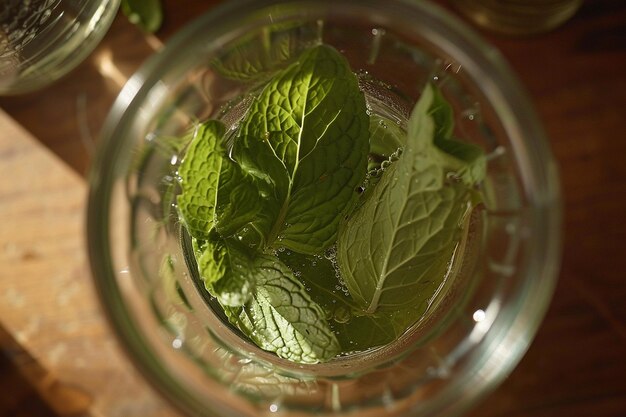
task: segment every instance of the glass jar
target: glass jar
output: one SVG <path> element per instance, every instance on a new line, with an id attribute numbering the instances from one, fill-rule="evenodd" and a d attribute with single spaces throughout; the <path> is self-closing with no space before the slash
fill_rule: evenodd
<path id="1" fill-rule="evenodd" d="M 583 0 L 510 0 L 506 1 L 490 0 L 452 0 L 453 5 L 468 18 L 478 25 L 489 30 L 500 33 L 514 36 L 536 34 L 549 31 L 558 27 L 570 19 L 583 4 Z"/>
<path id="2" fill-rule="evenodd" d="M 104 126 L 102 142 L 91 174 L 88 216 L 88 242 L 91 266 L 101 300 L 114 328 L 136 365 L 162 394 L 192 416 L 332 415 L 411 416 L 448 416 L 460 414 L 493 389 L 512 371 L 526 350 L 546 310 L 554 288 L 560 254 L 560 201 L 557 172 L 542 128 L 521 86 L 499 54 L 461 23 L 430 3 L 405 0 L 266 0 L 229 2 L 194 21 L 155 55 L 125 84 Z M 319 41 L 332 45 L 347 58 L 371 107 L 382 100 L 399 114 L 408 114 L 426 84 L 435 83 L 455 110 L 456 135 L 482 148 L 487 155 L 487 175 L 481 187 L 485 206 L 470 228 L 464 256 L 454 280 L 430 314 L 419 322 L 416 329 L 383 348 L 338 358 L 322 364 L 294 364 L 262 350 L 240 336 L 216 313 L 191 264 L 175 206 L 179 186 L 176 172 L 185 152 L 179 141 L 198 121 L 219 117 L 227 126 L 236 126 L 261 79 Z M 225 61 L 237 71 L 224 72 Z"/>
<path id="3" fill-rule="evenodd" d="M 98 44 L 110 26 L 117 12 L 120 0 L 100 0 L 96 1 L 80 0 L 4 0 L 0 12 L 0 94 L 17 94 L 36 90 L 60 78 L 79 64 Z"/>

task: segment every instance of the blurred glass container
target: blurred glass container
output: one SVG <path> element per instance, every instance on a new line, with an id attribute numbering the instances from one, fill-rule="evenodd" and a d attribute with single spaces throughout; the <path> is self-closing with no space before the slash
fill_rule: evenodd
<path id="1" fill-rule="evenodd" d="M 431 3 L 408 0 L 250 0 L 225 3 L 188 26 L 129 79 L 113 106 L 103 129 L 101 145 L 91 173 L 88 215 L 88 251 L 97 289 L 113 326 L 136 365 L 165 396 L 190 415 L 219 417 L 264 416 L 395 416 L 454 416 L 464 411 L 498 385 L 519 361 L 532 339 L 551 299 L 560 257 L 560 197 L 556 169 L 543 130 L 523 90 L 499 54 L 462 23 Z M 473 224 L 457 275 L 432 313 L 412 332 L 383 348 L 338 358 L 319 365 L 295 364 L 263 351 L 240 336 L 216 312 L 193 267 L 189 267 L 189 254 L 175 205 L 180 189 L 176 173 L 185 152 L 184 136 L 200 121 L 215 117 L 234 129 L 264 79 L 319 41 L 331 45 L 344 54 L 355 71 L 372 112 L 381 104 L 406 118 L 427 83 L 436 83 L 455 111 L 455 135 L 481 147 L 488 156 L 487 177 L 483 185 L 485 208 Z"/>
<path id="2" fill-rule="evenodd" d="M 0 6 L 0 94 L 6 95 L 29 92 L 43 87 L 62 77 L 80 63 L 96 46 L 105 34 L 117 12 L 120 0 L 3 0 Z"/>
<path id="3" fill-rule="evenodd" d="M 582 5 L 583 0 L 451 0 L 452 4 L 463 14 L 478 25 L 494 32 L 512 35 L 530 35 L 549 31 L 561 25 L 571 18 Z"/>

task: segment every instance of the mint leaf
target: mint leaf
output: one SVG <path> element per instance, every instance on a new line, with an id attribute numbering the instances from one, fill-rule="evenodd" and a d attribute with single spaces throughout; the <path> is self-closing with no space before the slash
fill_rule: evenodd
<path id="1" fill-rule="evenodd" d="M 178 171 L 181 183 L 181 192 L 177 198 L 180 218 L 192 237 L 201 240 L 208 240 L 212 229 L 216 228 L 223 236 L 229 237 L 252 219 L 262 217 L 261 211 L 264 207 L 262 195 L 272 190 L 272 185 L 243 171 L 235 162 L 228 157 L 224 144 L 225 126 L 220 122 L 213 119 L 196 127 L 193 134 L 193 138 Z M 249 241 L 258 241 L 258 237 L 250 237 Z"/>
<path id="2" fill-rule="evenodd" d="M 221 172 L 216 203 L 216 229 L 223 236 L 228 237 L 232 236 L 251 247 L 260 249 L 265 246 L 265 234 L 261 231 L 254 227 L 254 222 L 268 222 L 273 219 L 272 214 L 277 212 L 281 208 L 276 204 L 277 199 L 274 193 L 276 188 L 273 180 L 266 176 L 255 176 L 246 171 L 234 161 L 224 155 L 225 161 L 225 168 Z"/>
<path id="3" fill-rule="evenodd" d="M 470 191 L 462 184 L 444 185 L 448 169 L 441 163 L 447 158 L 433 144 L 435 133 L 442 130 L 434 123 L 439 114 L 433 105 L 436 92 L 434 86 L 427 86 L 415 107 L 408 124 L 408 144 L 399 160 L 387 169 L 371 195 L 355 213 L 343 229 L 338 239 L 338 264 L 352 297 L 367 314 L 382 311 L 395 311 L 429 303 L 442 283 L 450 260 L 462 230 L 462 223 L 469 209 Z"/>
<path id="4" fill-rule="evenodd" d="M 163 12 L 161 2 L 160 0 L 122 0 L 120 5 L 122 12 L 126 15 L 130 22 L 138 26 L 146 32 L 153 33 L 159 29 L 163 20 Z"/>
<path id="5" fill-rule="evenodd" d="M 442 164 L 453 170 L 458 177 L 469 186 L 481 182 L 486 175 L 486 159 L 481 148 L 470 143 L 457 140 L 452 138 L 454 127 L 454 113 L 452 108 L 438 89 L 434 89 L 434 96 L 430 111 L 436 126 L 433 144 L 443 153 L 439 154 L 442 160 Z"/>
<path id="6" fill-rule="evenodd" d="M 211 233 L 209 240 L 203 241 L 192 239 L 193 248 L 198 267 L 198 271 L 207 291 L 213 296 L 224 306 L 242 306 L 249 298 L 255 284 L 255 278 L 252 272 L 252 261 L 246 253 L 246 248 L 243 248 L 233 240 L 224 240 L 216 233 Z"/>
<path id="7" fill-rule="evenodd" d="M 275 353 L 280 357 L 301 363 L 316 363 L 329 360 L 336 356 L 340 351 L 339 343 L 324 319 L 324 311 L 309 296 L 290 270 L 274 256 L 261 255 L 254 260 L 253 272 L 256 278 L 256 286 L 249 301 L 242 307 L 225 307 L 225 312 L 230 321 L 262 349 Z"/>
<path id="8" fill-rule="evenodd" d="M 355 301 L 369 314 L 382 310 L 392 312 L 418 305 L 427 306 L 444 279 L 451 258 L 461 233 L 461 225 L 468 209 L 469 193 L 463 186 L 451 186 L 437 190 L 423 191 L 399 180 L 390 181 L 396 174 L 399 179 L 401 175 L 395 170 L 386 173 L 377 189 L 390 198 L 400 198 L 396 201 L 385 203 L 372 196 L 348 223 L 339 238 L 338 247 L 338 260 L 344 279 Z"/>
<path id="9" fill-rule="evenodd" d="M 233 156 L 248 174 L 273 184 L 274 190 L 265 197 L 270 207 L 280 207 L 276 212 L 263 211 L 265 216 L 252 221 L 250 227 L 262 232 L 268 245 L 287 247 L 305 253 L 318 253 L 336 240 L 338 223 L 358 196 L 356 189 L 365 179 L 368 147 L 368 120 L 363 93 L 359 90 L 356 77 L 351 71 L 345 59 L 334 49 L 322 45 L 306 50 L 296 62 L 275 76 L 252 104 L 240 126 L 239 136 L 233 150 Z"/>
<path id="10" fill-rule="evenodd" d="M 349 293 L 348 290 L 339 278 L 337 267 L 328 257 L 305 255 L 289 251 L 285 251 L 278 254 L 279 258 L 292 270 L 302 284 L 313 301 L 319 305 L 324 311 L 330 327 L 335 334 L 343 352 L 363 351 L 393 342 L 405 332 L 415 322 L 415 318 L 424 314 L 429 304 L 425 303 L 397 311 L 382 311 L 371 314 L 365 314 Z M 442 260 L 447 263 L 447 258 Z"/>
<path id="11" fill-rule="evenodd" d="M 448 166 L 455 166 L 455 175 L 459 178 L 466 184 L 470 186 L 481 182 L 486 176 L 486 160 L 485 155 L 482 149 L 476 145 L 451 138 L 436 137 L 434 143 L 440 150 L 454 158 L 448 158 Z"/>
<path id="12" fill-rule="evenodd" d="M 375 156 L 385 159 L 394 154 L 397 150 L 405 145 L 406 141 L 406 133 L 398 123 L 386 117 L 373 113 L 370 117 L 370 155 Z"/>
<path id="13" fill-rule="evenodd" d="M 209 238 L 209 234 L 214 226 L 216 219 L 217 190 L 219 183 L 219 179 L 224 161 L 223 155 L 224 151 L 221 142 L 225 129 L 222 123 L 215 121 L 210 121 L 195 128 L 193 139 L 178 170 L 181 180 L 181 193 L 177 199 L 178 207 L 181 219 L 192 237 L 205 240 Z"/>
<path id="14" fill-rule="evenodd" d="M 288 250 L 278 254 L 280 259 L 291 269 L 305 288 L 312 300 L 322 308 L 330 326 L 337 338 L 342 352 L 361 351 L 392 342 L 403 332 L 405 328 L 397 330 L 389 314 L 373 315 L 364 315 L 358 304 L 354 301 L 343 284 L 339 280 L 336 268 L 332 261 L 322 256 L 302 255 Z"/>
<path id="15" fill-rule="evenodd" d="M 319 35 L 316 23 L 295 22 L 297 23 L 282 23 L 264 27 L 257 33 L 253 33 L 243 37 L 237 44 L 230 48 L 222 55 L 211 62 L 212 66 L 218 73 L 227 78 L 246 82 L 263 80 L 269 77 L 277 70 L 297 57 L 298 53 L 307 47 L 319 43 Z"/>

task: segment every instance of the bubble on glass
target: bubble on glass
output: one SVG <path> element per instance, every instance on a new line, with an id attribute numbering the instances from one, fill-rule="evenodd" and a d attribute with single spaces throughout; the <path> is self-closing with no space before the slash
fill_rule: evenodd
<path id="1" fill-rule="evenodd" d="M 481 309 L 477 309 L 473 314 L 473 320 L 478 323 L 478 322 L 482 322 L 485 318 L 486 317 L 486 313 Z"/>
<path id="2" fill-rule="evenodd" d="M 367 63 L 371 65 L 375 64 L 378 58 L 381 48 L 381 44 L 382 38 L 385 34 L 385 30 L 381 28 L 373 28 L 371 32 L 372 34 L 372 38 L 371 42 L 370 53 Z"/>

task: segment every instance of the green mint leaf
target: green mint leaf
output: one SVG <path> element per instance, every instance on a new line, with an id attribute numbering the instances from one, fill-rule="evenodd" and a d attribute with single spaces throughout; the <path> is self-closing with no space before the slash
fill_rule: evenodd
<path id="1" fill-rule="evenodd" d="M 279 210 L 267 205 L 273 199 L 263 199 L 263 195 L 271 193 L 274 188 L 273 184 L 247 173 L 227 155 L 227 150 L 223 147 L 225 128 L 221 121 L 211 120 L 197 126 L 193 134 L 193 139 L 178 170 L 181 182 L 181 192 L 177 199 L 180 217 L 192 237 L 201 240 L 208 240 L 213 227 L 225 237 L 229 237 L 254 219 L 262 219 L 265 213 Z M 250 228 L 247 239 L 251 246 L 260 240 L 259 233 Z M 242 233 L 238 238 L 243 239 Z"/>
<path id="2" fill-rule="evenodd" d="M 356 189 L 364 180 L 369 146 L 368 118 L 363 93 L 359 90 L 356 78 L 344 57 L 331 47 L 322 45 L 306 50 L 296 62 L 275 76 L 252 104 L 241 124 L 238 138 L 233 151 L 234 157 L 249 175 L 273 182 L 274 192 L 266 198 L 275 200 L 270 206 L 279 206 L 278 212 L 264 213 L 269 216 L 252 222 L 251 227 L 264 232 L 269 245 L 288 247 L 304 253 L 317 253 L 335 242 L 340 220 L 358 196 Z"/>
<path id="3" fill-rule="evenodd" d="M 399 149 L 403 148 L 406 142 L 406 132 L 394 121 L 386 117 L 374 113 L 370 117 L 370 146 L 368 168 L 368 173 L 381 168 L 381 164 L 393 155 L 397 153 Z"/>
<path id="4" fill-rule="evenodd" d="M 396 311 L 418 305 L 427 307 L 443 281 L 451 258 L 462 231 L 463 220 L 467 213 L 470 193 L 462 186 L 448 186 L 439 190 L 422 191 L 408 184 L 402 185 L 400 180 L 392 181 L 394 174 L 400 176 L 397 172 L 388 172 L 376 189 L 382 190 L 383 198 L 391 195 L 400 199 L 393 202 L 377 201 L 375 196 L 366 201 L 340 235 L 338 246 L 338 260 L 344 278 L 352 296 L 365 312 L 371 314 L 377 311 Z"/>
<path id="5" fill-rule="evenodd" d="M 275 256 L 261 255 L 255 259 L 253 269 L 256 279 L 256 286 L 249 301 L 243 307 L 225 307 L 225 311 L 230 321 L 262 349 L 275 353 L 280 357 L 299 363 L 316 363 L 330 360 L 340 352 L 339 343 L 324 318 L 324 311 L 310 297 L 291 271 Z"/>
<path id="6" fill-rule="evenodd" d="M 342 352 L 363 351 L 390 343 L 399 337 L 415 322 L 415 318 L 424 314 L 429 304 L 425 303 L 397 311 L 384 311 L 373 314 L 365 314 L 349 293 L 348 289 L 339 278 L 337 265 L 330 259 L 323 256 L 299 254 L 291 251 L 285 251 L 278 254 L 279 258 L 291 269 L 305 288 L 312 300 L 322 308 L 330 326 L 337 338 Z"/>
<path id="7" fill-rule="evenodd" d="M 252 141 L 252 145 L 248 150 L 251 156 L 243 155 L 234 148 L 233 153 L 243 174 L 250 178 L 252 183 L 262 186 L 257 190 L 261 200 L 252 208 L 256 208 L 256 212 L 247 214 L 248 210 L 243 210 L 244 206 L 237 205 L 236 194 L 227 191 L 229 187 L 224 186 L 224 192 L 220 195 L 231 200 L 232 211 L 224 210 L 223 223 L 231 226 L 232 231 L 251 245 L 261 249 L 271 246 L 276 239 L 276 234 L 270 236 L 271 231 L 277 230 L 278 218 L 284 217 L 284 202 L 289 198 L 290 181 L 283 164 L 271 151 L 266 142 Z M 241 218 L 240 225 L 232 219 Z M 232 181 L 233 186 L 237 186 L 240 181 Z M 267 135 L 268 138 L 273 135 Z"/>
<path id="8" fill-rule="evenodd" d="M 436 137 L 434 143 L 437 147 L 447 155 L 453 158 L 447 158 L 447 166 L 455 166 L 455 175 L 459 177 L 466 185 L 473 185 L 482 182 L 486 176 L 486 158 L 482 149 L 476 145 L 451 138 Z"/>
<path id="9" fill-rule="evenodd" d="M 406 142 L 406 133 L 398 123 L 388 118 L 375 113 L 370 116 L 370 151 L 368 157 L 368 173 L 367 178 L 363 186 L 365 192 L 360 197 L 357 207 L 371 194 L 373 188 L 379 181 L 384 171 L 394 162 L 398 159 Z"/>
<path id="10" fill-rule="evenodd" d="M 227 78 L 246 82 L 263 80 L 269 78 L 274 72 L 292 61 L 302 50 L 319 42 L 319 36 L 317 24 L 298 22 L 286 24 L 276 24 L 262 28 L 260 32 L 247 35 L 240 40 L 233 47 L 228 49 L 225 53 L 211 62 L 212 66 L 218 73 Z"/>
<path id="11" fill-rule="evenodd" d="M 468 213 L 470 192 L 463 184 L 444 185 L 446 171 L 437 155 L 441 153 L 432 145 L 436 129 L 435 120 L 436 108 L 432 108 L 435 92 L 434 87 L 428 86 L 424 91 L 413 111 L 408 125 L 408 145 L 399 160 L 387 169 L 371 195 L 346 224 L 338 238 L 338 264 L 351 295 L 364 311 L 369 314 L 380 311 L 396 311 L 418 305 L 428 305 L 445 277 L 448 265 L 462 230 L 462 224 Z"/>
<path id="12" fill-rule="evenodd" d="M 195 128 L 193 139 L 179 168 L 179 175 L 181 179 L 181 192 L 177 199 L 180 217 L 192 237 L 203 240 L 209 239 L 209 235 L 215 224 L 216 220 L 217 191 L 219 184 L 219 180 L 223 165 L 225 161 L 223 156 L 224 150 L 221 142 L 226 128 L 222 123 L 215 121 L 210 121 Z"/>
<path id="13" fill-rule="evenodd" d="M 259 177 L 252 175 L 244 170 L 235 162 L 225 156 L 225 163 L 220 176 L 216 204 L 217 231 L 225 237 L 233 236 L 244 243 L 251 247 L 262 248 L 265 243 L 265 235 L 263 231 L 254 227 L 254 222 L 267 223 L 273 219 L 272 213 L 276 213 L 280 208 L 276 202 L 278 198 L 273 194 L 276 188 L 273 180 L 266 176 Z"/>
<path id="14" fill-rule="evenodd" d="M 452 138 L 454 127 L 454 113 L 450 104 L 446 101 L 439 89 L 433 88 L 434 96 L 430 111 L 435 123 L 436 128 L 433 143 L 442 153 L 439 154 L 442 164 L 453 170 L 458 177 L 469 186 L 473 185 L 482 181 L 486 175 L 486 159 L 483 151 L 478 146 Z"/>
<path id="15" fill-rule="evenodd" d="M 331 260 L 323 256 L 305 255 L 289 251 L 279 252 L 279 257 L 294 273 L 305 288 L 311 299 L 321 307 L 330 326 L 337 338 L 342 352 L 361 351 L 390 343 L 398 337 L 404 329 L 397 330 L 389 314 L 373 315 L 364 315 L 358 304 L 352 299 L 347 289 L 338 278 L 338 271 Z"/>
<path id="16" fill-rule="evenodd" d="M 425 88 L 432 91 L 433 97 L 428 112 L 433 119 L 435 128 L 434 135 L 435 142 L 439 138 L 450 138 L 454 130 L 454 113 L 451 105 L 447 102 L 438 88 L 431 84 Z"/>
<path id="17" fill-rule="evenodd" d="M 203 241 L 191 238 L 195 257 L 197 262 L 199 275 L 203 281 L 208 292 L 213 296 L 224 306 L 240 306 L 249 300 L 255 284 L 255 278 L 252 272 L 252 261 L 246 253 L 246 248 L 242 248 L 238 243 L 232 240 L 224 240 L 216 233 L 211 233 L 210 239 Z"/>
<path id="18" fill-rule="evenodd" d="M 138 26 L 146 32 L 153 33 L 159 29 L 163 20 L 163 12 L 161 2 L 160 0 L 122 0 L 120 5 L 123 13 L 128 18 L 130 22 Z"/>

